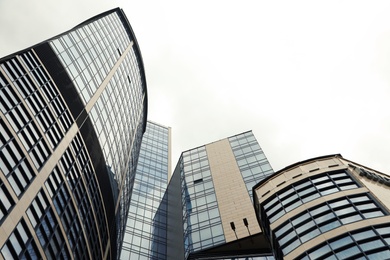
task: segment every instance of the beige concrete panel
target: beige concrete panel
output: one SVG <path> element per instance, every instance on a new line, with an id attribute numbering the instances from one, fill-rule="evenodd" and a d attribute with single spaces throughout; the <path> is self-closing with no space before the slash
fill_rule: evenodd
<path id="1" fill-rule="evenodd" d="M 347 166 L 342 163 L 338 158 L 332 158 L 320 161 L 316 161 L 308 164 L 303 167 L 296 167 L 283 172 L 272 178 L 267 182 L 260 186 L 256 189 L 256 193 L 258 197 L 260 202 L 263 202 L 275 193 L 290 185 L 303 179 L 330 171 L 340 170 L 347 169 Z M 310 170 L 316 170 L 311 172 Z M 268 193 L 265 195 L 263 194 Z"/>
<path id="2" fill-rule="evenodd" d="M 388 211 L 390 211 L 390 195 L 389 197 L 390 191 L 390 187 L 384 185 L 377 182 L 375 183 L 372 182 L 367 179 L 363 180 L 365 181 L 362 181 L 365 185 L 375 197 L 377 197 L 382 204 L 383 205 L 387 208 Z"/>
<path id="3" fill-rule="evenodd" d="M 206 145 L 206 149 L 217 199 L 226 241 L 227 242 L 233 241 L 237 239 L 235 234 L 231 228 L 230 222 L 234 222 L 236 229 L 237 237 L 240 238 L 247 237 L 249 233 L 243 222 L 244 217 L 248 220 L 250 234 L 255 234 L 261 231 L 258 225 L 253 206 L 241 174 L 237 164 L 228 139 L 225 139 Z"/>
<path id="4" fill-rule="evenodd" d="M 389 197 L 390 191 L 390 187 L 389 187 L 384 184 L 382 184 L 377 181 L 371 180 L 364 176 L 361 176 L 357 174 L 353 174 L 363 185 L 367 187 L 367 188 L 371 193 L 373 195 L 382 203 L 382 205 L 386 207 L 389 212 L 390 210 L 390 195 Z"/>
<path id="5" fill-rule="evenodd" d="M 317 161 L 313 161 L 311 162 L 310 162 L 306 164 L 300 165 L 299 167 L 302 171 L 303 172 L 309 172 L 320 167 L 319 166 L 317 163 Z"/>

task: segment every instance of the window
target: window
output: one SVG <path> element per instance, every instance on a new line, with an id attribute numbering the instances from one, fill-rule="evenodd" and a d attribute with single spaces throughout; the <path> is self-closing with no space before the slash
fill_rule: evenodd
<path id="1" fill-rule="evenodd" d="M 48 202 L 42 189 L 37 195 L 33 201 L 31 205 L 26 212 L 29 219 L 32 225 L 35 230 L 36 234 L 41 245 L 44 250 L 47 257 L 52 259 L 58 257 L 59 254 L 65 254 L 69 259 L 69 253 L 65 243 L 65 240 L 60 230 L 57 220 L 54 215 L 54 213 Z"/>
<path id="2" fill-rule="evenodd" d="M 269 219 L 270 223 L 272 223 L 284 215 L 284 212 L 288 212 L 298 207 L 304 203 L 308 202 L 320 197 L 343 190 L 358 187 L 357 183 L 344 171 L 337 171 L 335 172 L 326 173 L 314 176 L 293 184 L 276 193 L 264 202 L 264 208 Z"/>
<path id="3" fill-rule="evenodd" d="M 368 227 L 358 230 L 352 232 L 348 232 L 325 242 L 308 251 L 295 259 L 307 259 L 308 256 L 311 259 L 315 259 L 319 258 L 324 259 L 328 257 L 332 257 L 332 259 L 350 259 L 354 258 L 371 259 L 386 259 L 390 253 L 389 246 L 390 246 L 388 238 L 390 234 L 382 232 L 384 230 L 389 230 L 389 226 L 378 225 L 376 226 Z"/>
<path id="4" fill-rule="evenodd" d="M 1 250 L 1 253 L 4 259 L 37 259 L 42 258 L 33 239 L 31 234 L 28 229 L 23 219 L 22 219 L 11 234 Z"/>
<path id="5" fill-rule="evenodd" d="M 0 179 L 0 201 L 1 199 L 0 208 L 0 224 L 6 216 L 7 216 L 11 209 L 14 205 L 15 204 L 8 191 L 4 185 L 4 184 Z"/>
<path id="6" fill-rule="evenodd" d="M 367 194 L 360 194 L 336 199 L 316 206 L 308 209 L 296 216 L 288 220 L 276 228 L 274 232 L 277 242 L 285 255 L 292 251 L 301 244 L 306 242 L 322 233 L 324 233 L 343 225 L 354 222 L 367 218 L 372 218 L 386 215 L 383 209 L 379 207 L 375 200 Z M 364 233 L 357 233 L 353 236 L 355 240 L 372 236 L 372 234 L 368 234 L 367 232 L 373 233 L 375 231 L 369 230 Z M 369 214 L 359 209 L 366 207 L 361 207 L 363 204 L 368 206 L 369 210 L 373 214 Z"/>
<path id="7" fill-rule="evenodd" d="M 193 250 L 198 250 L 206 248 L 212 245 L 216 245 L 223 242 L 224 238 L 222 230 L 222 226 L 215 195 L 214 188 L 211 176 L 205 146 L 183 153 L 182 159 L 182 185 L 183 207 L 185 209 L 183 213 L 184 233 L 184 239 L 188 241 L 185 245 L 185 253 L 188 254 Z"/>

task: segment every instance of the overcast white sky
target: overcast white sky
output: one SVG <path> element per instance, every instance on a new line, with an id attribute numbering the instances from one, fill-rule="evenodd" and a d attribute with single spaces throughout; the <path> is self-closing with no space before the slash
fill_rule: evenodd
<path id="1" fill-rule="evenodd" d="M 150 0 L 138 1 L 69 0 L 65 1 L 41 0 L 0 0 L 0 57 L 27 47 L 58 34 L 99 13 L 118 6 L 124 9 L 139 42 L 145 65 L 149 98 L 149 119 L 173 128 L 173 165 L 176 165 L 180 152 L 248 130 L 253 131 L 274 169 L 278 170 L 290 164 L 313 157 L 336 153 L 340 153 L 346 158 L 389 174 L 390 136 L 390 1 L 384 1 L 209 1 L 154 1 Z"/>

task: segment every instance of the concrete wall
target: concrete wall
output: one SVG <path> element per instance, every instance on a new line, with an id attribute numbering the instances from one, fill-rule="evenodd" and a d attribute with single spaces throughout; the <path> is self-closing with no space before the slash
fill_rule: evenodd
<path id="1" fill-rule="evenodd" d="M 261 232 L 260 228 L 257 222 L 253 206 L 246 187 L 227 138 L 219 141 L 206 145 L 206 149 L 208 156 L 210 168 L 212 175 L 215 191 L 218 203 L 225 236 L 227 242 L 246 237 L 250 234 L 255 234 Z M 229 223 L 234 222 L 236 230 L 237 238 Z M 245 217 L 249 224 L 249 233 L 243 222 Z"/>

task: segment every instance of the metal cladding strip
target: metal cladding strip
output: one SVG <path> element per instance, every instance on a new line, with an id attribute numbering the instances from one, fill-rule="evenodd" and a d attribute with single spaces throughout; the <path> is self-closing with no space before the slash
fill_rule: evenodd
<path id="1" fill-rule="evenodd" d="M 133 42 L 131 42 L 124 52 L 121 55 L 109 73 L 98 88 L 95 93 L 90 99 L 88 103 L 85 107 L 86 112 L 89 113 L 103 92 L 111 79 L 116 72 L 119 67 L 123 62 L 127 55 L 133 47 Z"/>

